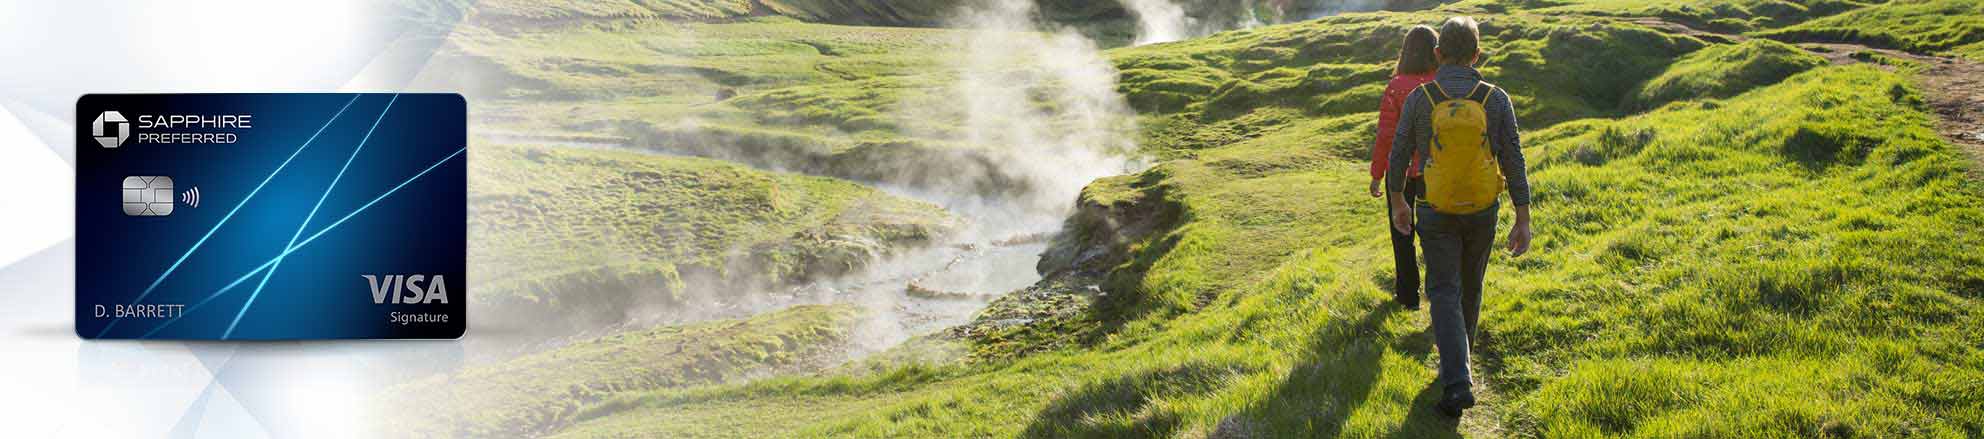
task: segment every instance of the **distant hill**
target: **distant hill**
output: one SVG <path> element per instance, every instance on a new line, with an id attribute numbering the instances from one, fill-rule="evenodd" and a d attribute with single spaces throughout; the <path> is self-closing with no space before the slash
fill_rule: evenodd
<path id="1" fill-rule="evenodd" d="M 892 1 L 888 0 L 670 0 L 650 1 L 612 0 L 595 2 L 567 0 L 494 0 L 474 3 L 472 18 L 487 25 L 532 27 L 576 25 L 609 21 L 652 19 L 707 22 L 726 22 L 773 17 L 788 18 L 808 22 L 846 25 L 931 27 L 946 26 L 960 7 L 983 2 L 979 0 Z M 1273 0 L 1251 1 L 1208 0 L 1155 0 L 1140 2 L 1069 0 L 1038 0 L 1039 20 L 1076 29 L 1111 46 L 1130 42 L 1137 31 L 1139 9 L 1132 4 L 1160 4 L 1176 8 L 1183 18 L 1193 21 L 1188 30 L 1198 34 L 1247 26 L 1297 21 L 1343 12 L 1378 10 L 1406 11 L 1430 8 L 1453 0 Z"/>

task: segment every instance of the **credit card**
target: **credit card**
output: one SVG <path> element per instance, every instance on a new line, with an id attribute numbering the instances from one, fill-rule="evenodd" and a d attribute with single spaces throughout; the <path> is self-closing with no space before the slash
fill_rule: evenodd
<path id="1" fill-rule="evenodd" d="M 304 339 L 453 339 L 466 329 L 467 104 L 459 94 L 268 94 L 91 94 L 77 100 L 75 331 L 85 339 L 287 340 Z"/>

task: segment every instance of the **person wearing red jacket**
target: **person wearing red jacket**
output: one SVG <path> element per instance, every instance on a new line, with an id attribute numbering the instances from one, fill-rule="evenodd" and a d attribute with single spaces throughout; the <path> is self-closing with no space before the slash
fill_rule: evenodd
<path id="1" fill-rule="evenodd" d="M 1420 25 L 1409 29 L 1405 34 L 1393 75 L 1382 97 L 1370 172 L 1371 178 L 1369 192 L 1372 197 L 1384 197 L 1384 179 L 1389 166 L 1393 137 L 1404 101 L 1415 90 L 1423 84 L 1434 80 L 1439 63 L 1434 54 L 1438 33 L 1430 26 Z M 1407 309 L 1418 310 L 1420 301 L 1418 263 L 1414 248 L 1414 235 L 1409 232 L 1401 233 L 1397 227 L 1388 227 L 1393 247 L 1396 271 L 1393 293 L 1395 301 Z M 1404 197 L 1416 198 L 1424 189 L 1420 179 L 1421 158 L 1415 153 L 1406 174 Z M 1387 225 L 1393 216 L 1391 203 L 1387 202 Z"/>

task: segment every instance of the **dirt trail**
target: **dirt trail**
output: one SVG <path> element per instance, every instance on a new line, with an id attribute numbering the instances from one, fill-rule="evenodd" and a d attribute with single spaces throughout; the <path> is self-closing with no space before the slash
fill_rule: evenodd
<path id="1" fill-rule="evenodd" d="M 1984 181 L 1984 64 L 1962 59 L 1922 55 L 1895 50 L 1871 48 L 1863 45 L 1839 43 L 1802 43 L 1798 46 L 1821 56 L 1836 64 L 1871 63 L 1891 71 L 1899 67 L 1880 63 L 1865 54 L 1871 53 L 1914 63 L 1921 67 L 1910 75 L 1915 79 L 1931 110 L 1937 117 L 1936 129 L 1943 138 L 1962 149 L 1973 161 L 1968 173 L 1973 180 Z"/>
<path id="2" fill-rule="evenodd" d="M 1937 117 L 1936 129 L 1943 138 L 1962 149 L 1973 162 L 1968 173 L 1973 180 L 1984 181 L 1984 64 L 1964 59 L 1915 54 L 1891 49 L 1881 49 L 1852 43 L 1797 43 L 1799 47 L 1820 56 L 1837 65 L 1868 63 L 1892 71 L 1899 67 L 1879 62 L 1867 54 L 1876 54 L 1917 64 L 1922 67 L 1911 74 L 1926 99 L 1930 109 Z M 1691 36 L 1715 43 L 1732 43 L 1747 40 L 1746 36 L 1705 31 L 1655 17 L 1634 17 L 1626 21 L 1668 32 Z"/>
<path id="3" fill-rule="evenodd" d="M 1921 64 L 1922 68 L 1915 75 L 1917 85 L 1921 85 L 1922 97 L 1928 97 L 1928 108 L 1936 114 L 1936 132 L 1971 156 L 1970 179 L 1984 182 L 1984 65 L 1956 58 L 1939 58 L 1935 56 L 1919 56 L 1895 50 L 1877 50 L 1849 44 L 1803 44 L 1802 48 L 1809 46 L 1846 52 L 1848 62 L 1860 62 L 1850 55 L 1856 52 L 1872 52 Z M 1830 57 L 1826 59 L 1839 64 L 1839 60 Z"/>

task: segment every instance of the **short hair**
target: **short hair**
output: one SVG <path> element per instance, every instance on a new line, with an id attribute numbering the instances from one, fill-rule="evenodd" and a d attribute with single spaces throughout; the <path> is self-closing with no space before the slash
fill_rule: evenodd
<path id="1" fill-rule="evenodd" d="M 1418 25 L 1409 29 L 1404 36 L 1396 65 L 1394 69 L 1393 75 L 1410 74 L 1421 74 L 1434 71 L 1439 64 L 1433 50 L 1437 44 L 1438 34 L 1432 27 L 1424 25 Z"/>
<path id="2" fill-rule="evenodd" d="M 1440 27 L 1438 41 L 1438 51 L 1441 56 L 1442 62 L 1453 64 L 1460 64 L 1467 63 L 1479 53 L 1479 33 L 1477 21 L 1467 16 L 1455 16 L 1446 20 Z"/>

